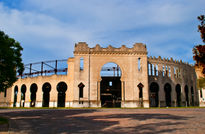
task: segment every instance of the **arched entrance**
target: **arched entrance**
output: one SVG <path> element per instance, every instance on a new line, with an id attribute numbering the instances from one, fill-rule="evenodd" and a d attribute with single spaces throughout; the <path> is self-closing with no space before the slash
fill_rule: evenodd
<path id="1" fill-rule="evenodd" d="M 165 95 L 166 105 L 167 107 L 171 107 L 171 85 L 168 83 L 166 83 L 164 87 Z"/>
<path id="2" fill-rule="evenodd" d="M 30 107 L 35 107 L 36 99 L 36 97 L 37 87 L 38 89 L 37 84 L 33 83 L 30 88 L 31 95 L 30 98 L 31 98 Z"/>
<path id="3" fill-rule="evenodd" d="M 60 107 L 65 107 L 65 101 L 66 93 L 65 93 L 67 89 L 67 84 L 64 82 L 60 82 L 60 84 L 59 82 L 57 86 L 58 96 L 58 101 L 57 106 Z"/>
<path id="4" fill-rule="evenodd" d="M 176 86 L 176 96 L 177 106 L 180 107 L 181 105 L 181 87 L 178 83 Z"/>
<path id="5" fill-rule="evenodd" d="M 189 106 L 189 94 L 188 87 L 189 86 L 185 85 L 185 90 L 184 88 L 185 92 L 186 104 L 186 106 Z"/>
<path id="6" fill-rule="evenodd" d="M 121 76 L 121 72 L 120 68 L 117 64 L 113 63 L 106 63 L 101 69 L 101 74 L 100 72 L 101 77 L 100 88 L 101 106 L 104 107 L 121 107 L 121 79 L 120 81 Z"/>
<path id="7" fill-rule="evenodd" d="M 16 85 L 14 89 L 14 100 L 13 107 L 16 107 L 17 98 L 18 90 L 18 86 Z"/>
<path id="8" fill-rule="evenodd" d="M 50 95 L 51 87 L 50 83 L 46 82 L 47 83 L 44 83 L 42 88 L 43 92 L 43 102 L 42 106 L 45 107 L 49 107 Z"/>
<path id="9" fill-rule="evenodd" d="M 158 107 L 158 96 L 159 86 L 156 82 L 152 82 L 150 85 L 150 100 L 149 98 L 150 102 L 150 107 Z"/>
<path id="10" fill-rule="evenodd" d="M 24 107 L 25 105 L 25 97 L 26 89 L 26 85 L 24 83 L 21 87 L 21 96 L 20 107 Z"/>

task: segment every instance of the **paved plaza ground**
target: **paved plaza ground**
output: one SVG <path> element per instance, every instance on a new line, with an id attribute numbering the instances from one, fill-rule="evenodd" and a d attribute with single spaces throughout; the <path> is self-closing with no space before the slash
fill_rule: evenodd
<path id="1" fill-rule="evenodd" d="M 125 133 L 123 134 L 131 133 L 140 134 L 144 133 L 149 134 L 163 134 L 167 133 L 182 134 L 205 134 L 205 108 L 180 108 L 176 109 L 172 108 L 166 109 L 0 109 L 0 116 L 6 117 L 10 119 L 9 127 L 8 132 L 4 132 L 0 129 L 0 133 L 18 133 L 41 134 L 55 134 L 60 133 L 64 134 L 75 133 L 93 133 L 97 134 L 102 133 L 113 133 Z"/>

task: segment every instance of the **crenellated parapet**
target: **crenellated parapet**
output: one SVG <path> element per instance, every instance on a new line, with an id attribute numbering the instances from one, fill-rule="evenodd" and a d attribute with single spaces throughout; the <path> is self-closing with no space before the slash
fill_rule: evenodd
<path id="1" fill-rule="evenodd" d="M 141 43 L 135 43 L 132 48 L 129 48 L 124 45 L 123 44 L 120 48 L 116 48 L 110 45 L 107 47 L 105 48 L 101 47 L 98 43 L 95 47 L 91 48 L 90 48 L 87 46 L 89 45 L 84 42 L 80 42 L 76 44 L 75 43 L 75 47 L 74 54 L 140 54 L 147 55 L 147 49 L 145 44 Z"/>
<path id="2" fill-rule="evenodd" d="M 172 56 L 169 60 L 169 58 L 161 58 L 161 56 L 157 57 L 157 59 L 154 55 L 153 57 L 151 56 L 149 57 L 148 58 L 148 62 L 153 63 L 163 64 L 176 65 L 185 65 L 190 67 L 194 67 L 192 65 L 187 62 L 183 62 L 182 60 L 173 60 Z"/>
<path id="3" fill-rule="evenodd" d="M 186 62 L 184 62 L 181 60 L 173 60 L 173 58 L 161 58 L 160 56 L 158 57 L 148 57 L 148 72 L 149 76 L 159 77 L 165 77 L 165 78 L 162 79 L 166 80 L 165 79 L 167 75 L 168 80 L 169 79 L 178 81 L 179 79 L 183 79 L 185 81 L 194 81 L 189 78 L 194 78 L 195 76 L 195 72 L 194 67 Z"/>

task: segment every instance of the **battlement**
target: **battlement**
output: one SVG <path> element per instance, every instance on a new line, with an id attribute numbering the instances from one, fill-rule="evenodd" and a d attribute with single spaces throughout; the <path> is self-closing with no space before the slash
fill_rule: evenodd
<path id="1" fill-rule="evenodd" d="M 193 66 L 187 62 L 183 62 L 182 60 L 173 60 L 172 56 L 169 60 L 169 58 L 161 58 L 161 56 L 158 56 L 157 59 L 154 55 L 153 58 L 151 55 L 149 58 L 148 56 L 148 61 L 152 62 L 163 63 L 169 63 L 167 62 L 171 63 L 183 65 L 186 65 Z"/>
<path id="2" fill-rule="evenodd" d="M 74 54 L 86 53 L 93 54 L 98 54 L 96 53 L 103 54 L 132 54 L 147 54 L 147 49 L 145 44 L 141 43 L 135 43 L 132 48 L 129 48 L 124 45 L 123 44 L 120 48 L 116 48 L 110 45 L 108 47 L 104 48 L 102 47 L 98 44 L 96 44 L 96 46 L 92 48 L 88 47 L 88 44 L 85 42 L 80 42 L 76 44 L 75 45 L 75 49 Z"/>

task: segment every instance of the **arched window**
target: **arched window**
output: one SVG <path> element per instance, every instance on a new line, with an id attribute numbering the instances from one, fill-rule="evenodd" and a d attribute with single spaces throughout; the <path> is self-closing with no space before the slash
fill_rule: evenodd
<path id="1" fill-rule="evenodd" d="M 191 91 L 192 101 L 192 105 L 193 107 L 195 103 L 194 102 L 194 91 L 193 87 L 191 87 Z"/>
<path id="2" fill-rule="evenodd" d="M 176 86 L 176 94 L 177 106 L 180 107 L 181 105 L 181 87 L 178 83 Z"/>
<path id="3" fill-rule="evenodd" d="M 38 89 L 37 84 L 33 83 L 30 88 L 31 95 L 30 98 L 31 101 L 30 104 L 31 107 L 35 107 L 36 99 L 36 97 L 37 87 Z"/>
<path id="4" fill-rule="evenodd" d="M 155 65 L 153 64 L 151 64 L 152 68 L 152 76 L 155 76 Z"/>
<path id="5" fill-rule="evenodd" d="M 162 75 L 164 78 L 165 74 L 165 66 L 163 66 L 162 69 Z"/>
<path id="6" fill-rule="evenodd" d="M 83 88 L 86 86 L 82 83 L 81 83 L 78 85 L 79 89 L 79 98 L 83 98 Z"/>
<path id="7" fill-rule="evenodd" d="M 152 64 L 148 63 L 148 75 L 151 76 L 151 65 Z"/>
<path id="8" fill-rule="evenodd" d="M 166 83 L 164 87 L 165 94 L 166 106 L 169 107 L 171 106 L 171 85 L 168 83 Z"/>
<path id="9" fill-rule="evenodd" d="M 155 72 L 156 72 L 156 76 L 158 76 L 158 65 L 156 65 Z"/>
<path id="10" fill-rule="evenodd" d="M 185 85 L 185 92 L 186 102 L 186 106 L 189 106 L 189 92 L 188 87 L 189 86 Z"/>
<path id="11" fill-rule="evenodd" d="M 80 70 L 83 70 L 84 68 L 84 58 L 82 56 L 80 59 Z"/>
<path id="12" fill-rule="evenodd" d="M 156 82 L 152 82 L 150 85 L 149 90 L 150 91 L 149 94 L 150 95 L 149 97 L 150 99 L 149 98 L 150 102 L 150 107 L 158 107 L 158 100 L 159 102 L 158 98 L 159 86 Z"/>
<path id="13" fill-rule="evenodd" d="M 26 89 L 26 85 L 24 83 L 21 87 L 21 101 L 20 106 L 24 107 L 25 105 L 25 97 Z"/>
<path id="14" fill-rule="evenodd" d="M 58 96 L 58 105 L 57 103 L 58 107 L 65 107 L 66 93 L 67 88 L 67 84 L 64 82 L 60 82 L 60 84 L 59 82 L 57 86 Z"/>
<path id="15" fill-rule="evenodd" d="M 138 86 L 139 90 L 139 94 L 140 106 L 143 107 L 143 89 L 144 85 L 141 83 L 139 83 Z"/>
<path id="16" fill-rule="evenodd" d="M 18 90 L 18 86 L 16 85 L 14 89 L 14 100 L 13 107 L 16 107 L 17 98 Z"/>
<path id="17" fill-rule="evenodd" d="M 43 93 L 43 101 L 42 106 L 45 107 L 49 107 L 50 95 L 51 87 L 50 83 L 46 82 L 47 83 L 44 83 L 42 87 Z"/>
<path id="18" fill-rule="evenodd" d="M 139 92 L 139 98 L 143 98 L 143 90 L 142 90 L 144 86 L 142 83 L 140 83 L 138 84 Z"/>
<path id="19" fill-rule="evenodd" d="M 141 69 L 141 64 L 140 66 L 141 62 L 140 64 L 141 61 L 141 58 L 138 58 L 138 71 L 142 70 Z"/>
<path id="20" fill-rule="evenodd" d="M 168 76 L 171 77 L 171 69 L 169 65 L 168 70 L 168 74 L 169 72 Z"/>

